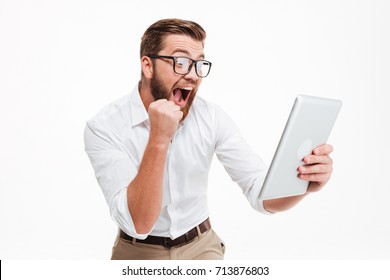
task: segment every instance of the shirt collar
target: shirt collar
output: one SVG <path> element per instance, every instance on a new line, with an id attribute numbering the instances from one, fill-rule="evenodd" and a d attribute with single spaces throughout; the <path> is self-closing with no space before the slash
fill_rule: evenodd
<path id="1" fill-rule="evenodd" d="M 145 108 L 139 93 L 138 84 L 137 84 L 130 95 L 130 106 L 131 118 L 132 126 L 135 126 L 149 119 L 148 113 L 147 112 Z"/>

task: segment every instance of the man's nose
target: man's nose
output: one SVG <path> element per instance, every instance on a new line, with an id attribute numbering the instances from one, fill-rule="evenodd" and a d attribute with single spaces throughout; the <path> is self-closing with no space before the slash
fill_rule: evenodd
<path id="1" fill-rule="evenodd" d="M 185 76 L 184 75 L 185 79 L 192 80 L 195 82 L 199 79 L 199 77 L 196 73 L 196 70 L 195 65 L 194 63 L 191 67 L 190 71 Z"/>

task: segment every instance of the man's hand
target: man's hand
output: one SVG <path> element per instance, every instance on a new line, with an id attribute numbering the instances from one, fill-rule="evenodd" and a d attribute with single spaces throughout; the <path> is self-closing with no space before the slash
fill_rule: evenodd
<path id="1" fill-rule="evenodd" d="M 300 179 L 310 181 L 309 188 L 308 186 L 307 192 L 316 192 L 322 189 L 325 184 L 327 183 L 331 176 L 333 169 L 333 162 L 329 154 L 333 151 L 333 147 L 329 144 L 325 144 L 317 147 L 313 150 L 312 155 L 305 156 L 303 160 L 305 165 L 299 167 L 298 169 L 299 173 L 298 176 Z"/>
<path id="2" fill-rule="evenodd" d="M 312 155 L 305 156 L 303 160 L 305 165 L 299 167 L 298 169 L 299 173 L 298 176 L 300 179 L 310 181 L 310 183 L 306 193 L 302 195 L 293 196 L 267 200 L 264 201 L 264 207 L 267 211 L 272 212 L 278 212 L 287 210 L 291 208 L 301 201 L 308 193 L 315 192 L 319 191 L 328 181 L 332 173 L 333 168 L 332 166 L 333 162 L 329 155 L 333 150 L 333 146 L 325 144 L 315 148 L 312 152 Z"/>
<path id="3" fill-rule="evenodd" d="M 183 113 L 180 109 L 174 102 L 164 99 L 160 99 L 151 103 L 148 109 L 148 114 L 149 114 L 151 130 L 150 133 L 150 138 L 159 143 L 169 143 L 173 137 L 178 127 L 180 120 L 182 119 Z"/>

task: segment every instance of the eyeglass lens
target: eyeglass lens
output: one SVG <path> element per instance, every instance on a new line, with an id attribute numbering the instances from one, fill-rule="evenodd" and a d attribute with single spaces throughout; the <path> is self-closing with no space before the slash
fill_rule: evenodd
<path id="1" fill-rule="evenodd" d="M 193 61 L 191 59 L 184 57 L 177 57 L 175 61 L 175 72 L 179 74 L 186 74 L 190 72 L 190 67 L 192 68 Z M 195 68 L 197 75 L 201 77 L 206 77 L 208 74 L 210 70 L 210 66 L 211 66 L 209 62 L 204 60 L 198 60 L 200 61 L 196 61 Z"/>

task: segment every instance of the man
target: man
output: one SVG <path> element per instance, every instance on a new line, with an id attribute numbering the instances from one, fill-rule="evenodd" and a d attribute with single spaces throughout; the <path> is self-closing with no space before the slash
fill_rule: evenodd
<path id="1" fill-rule="evenodd" d="M 152 24 L 142 36 L 140 55 L 141 61 L 141 80 L 132 93 L 110 104 L 88 122 L 85 131 L 85 148 L 95 170 L 96 177 L 103 191 L 113 218 L 120 229 L 113 248 L 112 259 L 224 259 L 224 244 L 211 228 L 207 204 L 207 182 L 209 170 L 214 152 L 230 176 L 242 189 L 253 208 L 261 212 L 272 213 L 289 209 L 300 201 L 306 195 L 263 201 L 258 198 L 267 169 L 266 165 L 249 147 L 230 118 L 216 105 L 195 96 L 202 80 L 208 75 L 212 64 L 205 59 L 204 44 L 206 34 L 203 28 L 195 22 L 176 19 L 165 19 Z M 319 191 L 329 179 L 332 171 L 332 161 L 329 155 L 332 151 L 331 145 L 323 145 L 314 149 L 312 154 L 304 158 L 305 166 L 298 167 L 299 177 L 310 182 L 307 193 Z"/>

